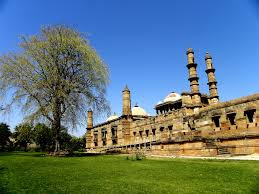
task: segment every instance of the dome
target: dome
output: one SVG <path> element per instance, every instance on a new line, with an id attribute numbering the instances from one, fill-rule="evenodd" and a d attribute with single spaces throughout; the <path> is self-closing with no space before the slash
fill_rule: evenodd
<path id="1" fill-rule="evenodd" d="M 166 96 L 164 100 L 164 102 L 173 102 L 181 99 L 181 95 L 177 93 L 173 92 L 172 92 Z"/>
<path id="2" fill-rule="evenodd" d="M 206 51 L 205 60 L 209 59 L 212 59 L 211 55 L 207 52 Z"/>
<path id="3" fill-rule="evenodd" d="M 163 103 L 163 101 L 160 101 L 156 104 L 158 105 Z"/>
<path id="4" fill-rule="evenodd" d="M 135 105 L 132 109 L 132 115 L 133 115 L 148 116 L 147 112 L 142 108 L 137 105 Z"/>
<path id="5" fill-rule="evenodd" d="M 118 117 L 114 112 L 114 114 L 109 117 L 108 117 L 106 121 L 110 121 L 118 118 Z"/>

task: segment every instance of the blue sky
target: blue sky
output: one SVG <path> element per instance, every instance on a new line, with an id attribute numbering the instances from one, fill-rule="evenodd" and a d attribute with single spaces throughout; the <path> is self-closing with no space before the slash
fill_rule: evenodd
<path id="1" fill-rule="evenodd" d="M 0 0 L 0 55 L 13 51 L 18 49 L 19 35 L 29 35 L 38 33 L 41 26 L 52 24 L 65 24 L 76 28 L 80 31 L 87 33 L 91 44 L 108 65 L 110 70 L 110 83 L 108 87 L 107 97 L 110 102 L 112 111 L 121 114 L 121 91 L 127 83 L 132 93 L 132 106 L 136 103 L 145 109 L 149 114 L 154 115 L 154 105 L 172 91 L 178 92 L 189 91 L 188 72 L 186 66 L 186 49 L 192 47 L 195 52 L 195 60 L 198 64 L 198 72 L 200 79 L 200 90 L 204 93 L 208 93 L 204 56 L 207 50 L 212 55 L 217 76 L 220 100 L 224 101 L 259 92 L 259 25 L 258 0 L 220 0 L 216 1 L 198 0 L 180 0 L 176 1 L 168 0 L 161 1 L 157 0 L 94 0 L 77 0 L 73 1 L 59 0 L 26 0 L 22 1 L 14 0 Z M 10 116 L 1 115 L 0 120 L 6 122 L 12 127 L 22 121 L 22 115 L 16 108 Z M 85 132 L 84 127 L 80 127 L 74 134 L 79 136 Z"/>

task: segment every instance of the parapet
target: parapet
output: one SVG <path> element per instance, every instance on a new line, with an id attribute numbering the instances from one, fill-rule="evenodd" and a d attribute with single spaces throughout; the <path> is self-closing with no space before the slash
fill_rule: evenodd
<path id="1" fill-rule="evenodd" d="M 236 99 L 224 102 L 218 102 L 220 103 L 209 105 L 211 106 L 204 107 L 200 109 L 200 113 L 216 109 L 225 108 L 231 106 L 237 105 L 238 104 L 245 103 L 253 101 L 259 100 L 259 93 L 255 93 L 257 94 L 250 95 L 245 97 L 243 97 Z"/>

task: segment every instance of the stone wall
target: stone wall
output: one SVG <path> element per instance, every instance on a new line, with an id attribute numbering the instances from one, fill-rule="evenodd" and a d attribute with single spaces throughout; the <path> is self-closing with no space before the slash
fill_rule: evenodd
<path id="1" fill-rule="evenodd" d="M 100 149 L 120 149 L 124 151 L 131 152 L 135 149 L 145 149 L 149 154 L 168 155 L 180 155 L 203 156 L 213 156 L 221 154 L 246 154 L 259 153 L 259 94 L 253 95 L 225 102 L 215 104 L 201 108 L 196 112 L 191 114 L 188 108 L 184 108 L 168 113 L 146 118 L 139 119 L 132 116 L 125 116 L 96 126 L 91 130 L 87 132 L 87 148 Z M 117 141 L 115 145 L 113 142 L 112 129 L 117 128 Z M 106 145 L 103 144 L 102 133 L 103 129 L 107 130 Z M 94 139 L 95 134 L 97 134 L 97 146 L 95 146 Z"/>

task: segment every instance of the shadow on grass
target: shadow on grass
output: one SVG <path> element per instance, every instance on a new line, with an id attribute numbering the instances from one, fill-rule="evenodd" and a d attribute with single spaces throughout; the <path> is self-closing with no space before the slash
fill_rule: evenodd
<path id="1" fill-rule="evenodd" d="M 253 187 L 251 189 L 251 193 L 257 193 L 258 194 L 259 192 L 259 175 L 256 175 L 256 180 L 258 180 L 258 181 L 254 183 Z"/>
<path id="2" fill-rule="evenodd" d="M 92 153 L 80 152 L 76 152 L 67 154 L 60 156 L 62 155 L 58 156 L 60 155 L 52 156 L 47 154 L 49 153 L 39 152 L 23 152 L 16 151 L 12 152 L 0 152 L 0 157 L 3 156 L 18 156 L 35 157 L 95 157 L 103 155 L 106 155 L 102 153 Z"/>
<path id="3" fill-rule="evenodd" d="M 0 152 L 0 157 L 3 156 L 11 156 L 13 155 L 18 156 L 22 156 L 37 157 L 41 157 L 45 155 L 45 153 L 39 152 L 19 152 L 16 151 L 12 152 Z"/>
<path id="4" fill-rule="evenodd" d="M 115 152 L 99 153 L 95 153 L 79 152 L 74 152 L 69 154 L 66 156 L 71 157 L 81 157 L 92 156 L 90 157 L 102 156 L 107 155 L 105 156 L 112 155 L 118 155 L 122 153 L 120 152 Z"/>
<path id="5" fill-rule="evenodd" d="M 0 193 L 8 193 L 7 187 L 7 183 L 4 179 L 3 177 L 4 173 L 9 169 L 6 167 L 0 166 Z"/>
<path id="6" fill-rule="evenodd" d="M 68 157 L 84 157 L 88 156 L 93 157 L 104 155 L 106 154 L 100 153 L 92 153 L 78 152 L 74 152 L 76 153 L 71 153 L 65 156 Z"/>
<path id="7" fill-rule="evenodd" d="M 259 192 L 259 187 L 257 183 L 254 188 L 251 189 L 251 193 L 254 193 L 258 194 Z"/>
<path id="8" fill-rule="evenodd" d="M 4 170 L 7 170 L 9 168 L 5 167 L 1 167 L 0 165 L 0 174 L 2 174 Z"/>

